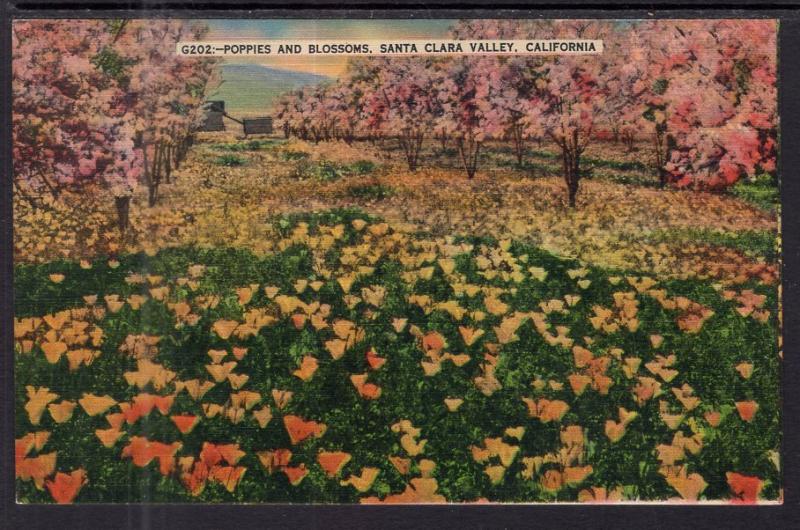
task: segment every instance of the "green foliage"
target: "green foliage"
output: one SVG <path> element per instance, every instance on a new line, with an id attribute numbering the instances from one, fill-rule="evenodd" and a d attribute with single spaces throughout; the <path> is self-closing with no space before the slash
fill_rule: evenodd
<path id="1" fill-rule="evenodd" d="M 752 74 L 751 73 L 749 65 L 745 61 L 739 60 L 734 62 L 733 67 L 737 90 L 737 98 L 740 98 L 742 94 L 747 92 L 749 82 Z"/>
<path id="2" fill-rule="evenodd" d="M 284 151 L 284 159 L 297 161 L 292 169 L 291 176 L 299 180 L 309 179 L 313 179 L 324 182 L 328 182 L 337 180 L 343 177 L 354 176 L 361 176 L 370 174 L 376 167 L 373 162 L 366 160 L 361 160 L 348 164 L 337 163 L 327 160 L 321 160 L 317 162 L 313 162 L 309 160 L 306 153 L 298 153 L 290 151 Z"/>
<path id="3" fill-rule="evenodd" d="M 583 178 L 591 178 L 613 182 L 620 184 L 650 187 L 658 186 L 658 182 L 654 177 L 652 168 L 639 160 L 618 160 L 581 156 L 581 174 Z M 518 166 L 516 158 L 512 156 L 511 149 L 507 147 L 500 147 L 491 151 L 504 156 L 497 157 L 493 162 L 500 166 L 513 167 L 534 176 L 548 176 L 561 175 L 562 171 L 560 156 L 559 152 L 533 149 L 527 149 L 522 164 Z"/>
<path id="4" fill-rule="evenodd" d="M 123 58 L 112 47 L 103 47 L 91 60 L 92 64 L 99 70 L 114 80 L 122 87 L 126 87 L 130 81 L 128 69 L 131 65 L 136 64 L 136 60 Z"/>
<path id="5" fill-rule="evenodd" d="M 239 343 L 250 351 L 236 369 L 251 376 L 247 388 L 268 397 L 273 387 L 295 391 L 291 403 L 262 430 L 250 422 L 234 426 L 222 418 L 204 418 L 190 435 L 180 436 L 167 418 L 155 412 L 126 429 L 129 434 L 165 442 L 182 441 L 181 455 L 198 455 L 203 443 L 239 443 L 246 454 L 239 463 L 248 470 L 234 494 L 213 483 L 198 497 L 191 497 L 176 478 L 162 478 L 155 463 L 141 469 L 119 455 L 126 440 L 107 450 L 91 434 L 106 425 L 105 419 L 76 412 L 73 421 L 55 425 L 46 413 L 40 428 L 53 431 L 48 446 L 58 448 L 58 469 L 85 468 L 90 478 L 77 502 L 358 502 L 358 493 L 324 477 L 314 460 L 319 449 L 342 449 L 354 455 L 344 476 L 371 465 L 381 470 L 371 493 L 401 492 L 407 482 L 387 461 L 387 455 L 400 454 L 397 435 L 388 427 L 400 419 L 410 419 L 428 441 L 423 457 L 435 461 L 439 492 L 454 502 L 486 497 L 499 502 L 574 500 L 579 488 L 624 486 L 632 498 L 663 501 L 676 495 L 660 473 L 655 447 L 675 435 L 660 419 L 657 398 L 640 407 L 632 400 L 631 383 L 616 366 L 607 374 L 615 381 L 606 397 L 589 390 L 576 397 L 567 384 L 563 390 L 547 388 L 537 394 L 530 384 L 534 378 L 563 380 L 575 370 L 571 352 L 545 342 L 529 323 L 518 330 L 519 340 L 504 345 L 496 373 L 504 388 L 487 397 L 472 384 L 485 350 L 482 341 L 463 347 L 455 319 L 439 309 L 427 313 L 406 299 L 411 292 L 442 300 L 456 299 L 449 279 L 439 267 L 412 289 L 401 279 L 403 268 L 391 253 L 377 260 L 374 274 L 357 280 L 351 292 L 376 284 L 386 288 L 385 302 L 364 321 L 364 305 L 348 308 L 334 279 L 327 280 L 319 291 L 298 296 L 331 305 L 331 314 L 354 320 L 365 328 L 365 340 L 333 362 L 322 349 L 325 336 L 308 329 L 298 330 L 286 318 Z M 723 418 L 717 429 L 704 428 L 703 450 L 687 457 L 691 471 L 700 473 L 708 483 L 705 498 L 728 498 L 725 472 L 734 471 L 765 479 L 764 499 L 778 498 L 781 476 L 766 454 L 781 445 L 779 359 L 777 350 L 777 289 L 750 281 L 738 287 L 764 294 L 771 315 L 766 325 L 736 313 L 736 302 L 724 300 L 708 283 L 696 280 L 662 281 L 658 286 L 673 296 L 685 296 L 715 311 L 697 334 L 683 333 L 675 324 L 675 314 L 644 294 L 638 295 L 640 327 L 634 332 L 599 333 L 587 322 L 595 305 L 610 306 L 615 292 L 631 289 L 608 278 L 616 272 L 590 267 L 585 277 L 592 282 L 568 314 L 550 314 L 551 324 L 569 326 L 571 337 L 594 336 L 592 351 L 601 352 L 616 346 L 646 363 L 656 359 L 648 337 L 655 332 L 664 337 L 659 353 L 676 353 L 676 378 L 664 386 L 666 400 L 674 387 L 689 384 L 702 398 L 702 404 L 687 416 L 700 419 L 705 410 L 720 410 Z M 207 329 L 217 318 L 242 318 L 233 288 L 252 283 L 278 286 L 282 293 L 293 293 L 297 278 L 317 278 L 311 249 L 299 243 L 262 258 L 242 249 L 181 247 L 163 250 L 153 257 L 142 254 L 120 256 L 118 269 L 98 260 L 89 271 L 69 261 L 14 268 L 16 316 L 35 316 L 81 305 L 85 294 L 130 296 L 142 288 L 124 281 L 130 272 L 180 278 L 193 263 L 208 267 L 195 295 L 220 295 L 219 305 L 204 312 L 200 324 L 176 329 L 174 317 L 162 303 L 150 299 L 137 312 L 127 306 L 117 313 L 107 313 L 100 322 L 106 334 L 100 358 L 65 378 L 65 359 L 52 366 L 40 355 L 15 355 L 15 418 L 17 434 L 32 430 L 25 409 L 25 385 L 49 386 L 66 399 L 79 399 L 84 391 L 130 398 L 138 393 L 119 374 L 136 368 L 135 361 L 118 353 L 117 346 L 130 333 L 162 335 L 158 361 L 184 379 L 206 376 L 207 350 L 230 347 Z M 561 426 L 581 424 L 587 437 L 586 460 L 594 469 L 585 482 L 554 494 L 521 477 L 521 457 L 512 463 L 501 486 L 491 485 L 480 464 L 473 459 L 469 447 L 516 424 L 527 428 L 519 443 L 521 456 L 541 455 L 559 450 Z M 527 275 L 504 300 L 516 311 L 539 311 L 539 302 L 578 290 L 568 272 L 580 264 L 515 241 L 508 252 L 549 273 L 543 282 Z M 267 475 L 255 452 L 291 445 L 279 417 L 287 412 L 324 422 L 329 427 L 323 438 L 292 447 L 294 464 L 305 463 L 310 473 L 298 487 L 291 486 L 282 473 Z M 302 221 L 315 236 L 321 226 L 344 225 L 344 234 L 325 258 L 329 267 L 337 263 L 343 245 L 359 245 L 366 236 L 352 225 L 354 220 L 378 221 L 354 208 L 275 217 L 275 228 L 286 237 Z M 452 346 L 473 358 L 461 368 L 446 362 L 434 378 L 421 375 L 419 342 L 409 333 L 394 332 L 390 321 L 401 315 L 425 332 L 436 329 Z M 348 377 L 368 370 L 363 352 L 370 346 L 389 361 L 369 378 L 384 390 L 378 401 L 359 399 Z M 491 238 L 455 237 L 453 243 L 472 242 L 474 249 L 455 256 L 456 271 L 467 283 L 487 284 L 475 261 L 482 245 L 496 246 Z M 544 423 L 529 417 L 523 395 L 565 400 L 571 408 L 561 422 Z M 619 406 L 640 412 L 621 441 L 612 444 L 604 434 L 605 420 L 616 417 Z M 299 358 L 310 351 L 321 360 L 320 370 L 305 384 L 292 375 Z M 21 502 L 51 502 L 47 491 L 38 491 L 30 482 L 16 482 Z M 757 400 L 760 409 L 751 424 L 740 421 L 732 403 L 743 400 Z M 200 406 L 181 392 L 172 410 L 197 412 Z M 733 367 L 744 360 L 757 367 L 750 380 L 741 379 Z M 447 413 L 442 399 L 461 395 L 465 401 L 458 413 Z M 220 384 L 204 400 L 223 404 L 231 389 Z M 483 307 L 482 296 L 458 299 L 469 312 Z M 251 302 L 253 308 L 271 305 L 261 290 Z M 490 315 L 479 326 L 490 331 L 500 318 Z M 54 284 L 47 277 L 55 271 L 66 275 L 62 283 Z M 176 296 L 187 296 L 186 287 L 174 286 Z M 464 325 L 478 325 L 467 316 Z"/>
<path id="6" fill-rule="evenodd" d="M 211 146 L 214 149 L 233 152 L 256 151 L 273 147 L 282 144 L 284 140 L 266 139 L 262 140 L 251 140 L 244 142 L 239 142 L 219 144 L 215 144 Z"/>
<path id="7" fill-rule="evenodd" d="M 395 191 L 392 187 L 377 183 L 366 183 L 364 184 L 357 184 L 349 186 L 346 190 L 346 195 L 352 198 L 370 201 L 377 201 L 384 200 L 394 195 Z"/>
<path id="8" fill-rule="evenodd" d="M 550 160 L 555 160 L 560 159 L 561 155 L 554 151 L 532 150 L 528 150 L 525 154 L 533 157 L 538 158 Z"/>
<path id="9" fill-rule="evenodd" d="M 284 160 L 288 161 L 299 160 L 307 160 L 311 156 L 307 152 L 288 150 L 282 150 L 281 155 Z"/>
<path id="10" fill-rule="evenodd" d="M 367 160 L 359 160 L 354 162 L 348 166 L 348 172 L 358 175 L 364 175 L 372 173 L 376 168 L 376 166 L 374 162 Z"/>
<path id="11" fill-rule="evenodd" d="M 457 148 L 451 147 L 446 147 L 442 150 L 440 150 L 442 156 L 449 157 L 453 157 L 458 156 L 459 152 Z"/>
<path id="12" fill-rule="evenodd" d="M 316 179 L 322 181 L 331 181 L 336 180 L 345 175 L 344 166 L 328 161 L 321 161 L 313 167 L 312 176 Z"/>
<path id="13" fill-rule="evenodd" d="M 315 230 L 321 225 L 334 226 L 340 224 L 344 224 L 348 234 L 354 236 L 355 232 L 351 224 L 353 220 L 360 219 L 370 222 L 376 222 L 380 220 L 378 217 L 370 215 L 358 208 L 336 208 L 327 210 L 308 212 L 303 212 L 279 215 L 274 220 L 274 226 L 284 238 L 289 234 L 290 229 L 302 222 L 308 224 L 311 230 Z"/>
<path id="14" fill-rule="evenodd" d="M 626 185 L 655 188 L 660 186 L 659 181 L 650 173 L 647 174 L 635 172 L 619 173 L 613 172 L 615 173 L 600 175 L 594 175 L 594 178 L 600 179 L 619 184 Z"/>
<path id="15" fill-rule="evenodd" d="M 618 160 L 594 158 L 595 157 L 581 156 L 581 164 L 587 167 L 592 167 L 607 168 L 625 171 L 638 171 L 647 172 L 651 171 L 647 164 L 637 161 Z M 532 150 L 528 150 L 526 154 L 533 157 L 548 160 L 556 160 L 560 161 L 561 154 L 554 151 Z"/>
<path id="16" fill-rule="evenodd" d="M 601 159 L 590 157 L 582 157 L 581 162 L 586 165 L 625 171 L 631 171 L 650 172 L 651 170 L 647 164 L 639 161 L 625 161 L 605 159 Z"/>
<path id="17" fill-rule="evenodd" d="M 225 154 L 216 158 L 214 162 L 218 165 L 229 167 L 235 167 L 245 165 L 246 161 L 245 159 L 241 157 L 234 154 Z"/>
<path id="18" fill-rule="evenodd" d="M 703 243 L 711 245 L 732 248 L 742 251 L 746 255 L 752 257 L 761 257 L 770 262 L 775 262 L 779 257 L 779 252 L 777 236 L 774 232 L 756 230 L 737 232 L 729 232 L 707 229 L 686 228 L 655 231 L 651 235 L 654 241 L 683 241 L 689 243 Z"/>
<path id="19" fill-rule="evenodd" d="M 746 201 L 763 210 L 770 211 L 776 211 L 780 203 L 780 193 L 773 177 L 767 174 L 761 174 L 753 181 L 745 180 L 741 180 L 730 188 L 730 193 Z"/>

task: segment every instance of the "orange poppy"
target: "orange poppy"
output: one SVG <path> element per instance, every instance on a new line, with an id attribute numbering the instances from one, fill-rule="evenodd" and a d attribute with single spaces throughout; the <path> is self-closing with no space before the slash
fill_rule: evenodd
<path id="1" fill-rule="evenodd" d="M 191 473 L 183 473 L 181 476 L 181 480 L 192 495 L 197 496 L 201 494 L 205 487 L 209 472 L 208 467 L 202 462 L 196 462 Z"/>
<path id="2" fill-rule="evenodd" d="M 756 401 L 741 401 L 735 403 L 737 410 L 742 420 L 746 422 L 750 422 L 753 420 L 756 413 L 758 411 L 759 405 Z"/>
<path id="3" fill-rule="evenodd" d="M 47 406 L 51 416 L 56 423 L 64 423 L 70 420 L 77 403 L 70 401 L 63 401 L 57 404 L 52 403 Z"/>
<path id="4" fill-rule="evenodd" d="M 569 409 L 569 405 L 565 402 L 560 400 L 549 400 L 545 398 L 541 398 L 536 402 L 529 398 L 522 398 L 528 407 L 530 417 L 538 418 L 544 423 L 560 420 L 566 413 Z"/>
<path id="5" fill-rule="evenodd" d="M 705 490 L 707 484 L 703 477 L 697 473 L 692 473 L 687 475 L 686 468 L 682 467 L 678 474 L 674 475 L 670 475 L 666 477 L 667 482 L 677 491 L 683 500 L 690 501 L 696 501 L 701 493 Z"/>
<path id="6" fill-rule="evenodd" d="M 113 427 L 108 429 L 96 429 L 95 433 L 97 437 L 101 442 L 104 447 L 109 448 L 113 447 L 122 435 L 126 433 L 125 432 Z"/>
<path id="7" fill-rule="evenodd" d="M 272 451 L 261 451 L 256 453 L 260 461 L 269 474 L 288 465 L 292 456 L 292 451 L 288 449 L 284 449 L 276 449 Z"/>
<path id="8" fill-rule="evenodd" d="M 285 427 L 290 438 L 292 444 L 295 445 L 303 441 L 312 436 L 318 438 L 324 434 L 327 428 L 325 424 L 316 422 L 311 420 L 307 421 L 295 415 L 286 415 L 283 419 Z"/>
<path id="9" fill-rule="evenodd" d="M 284 472 L 292 486 L 296 486 L 300 484 L 305 476 L 308 474 L 308 470 L 303 463 L 302 465 L 296 467 L 292 467 L 286 466 L 280 470 Z"/>
<path id="10" fill-rule="evenodd" d="M 239 321 L 227 320 L 217 320 L 212 326 L 212 331 L 214 331 L 221 339 L 226 340 L 228 339 L 239 324 Z"/>
<path id="11" fill-rule="evenodd" d="M 213 480 L 220 483 L 225 487 L 227 491 L 232 493 L 242 479 L 247 468 L 242 466 L 213 466 L 209 472 L 209 479 Z"/>
<path id="12" fill-rule="evenodd" d="M 371 369 L 376 370 L 380 369 L 386 362 L 387 360 L 381 357 L 375 352 L 374 348 L 370 348 L 366 354 L 366 358 L 367 362 Z"/>
<path id="13" fill-rule="evenodd" d="M 272 413 L 269 405 L 264 405 L 261 409 L 252 411 L 252 415 L 262 429 L 271 421 L 272 417 Z"/>
<path id="14" fill-rule="evenodd" d="M 397 456 L 389 456 L 388 458 L 391 463 L 400 474 L 405 475 L 409 473 L 411 461 L 410 459 Z"/>
<path id="15" fill-rule="evenodd" d="M 182 434 L 187 434 L 192 431 L 197 424 L 198 424 L 200 419 L 199 416 L 191 415 L 174 415 L 170 417 L 178 429 Z"/>
<path id="16" fill-rule="evenodd" d="M 721 419 L 721 415 L 719 411 L 709 411 L 704 414 L 704 417 L 709 424 L 713 427 L 717 427 L 719 424 Z"/>
<path id="17" fill-rule="evenodd" d="M 350 379 L 353 385 L 357 390 L 359 395 L 364 398 L 371 400 L 379 398 L 383 390 L 378 386 L 372 383 L 367 383 L 366 380 L 369 374 L 355 374 L 350 376 Z"/>
<path id="18" fill-rule="evenodd" d="M 437 353 L 446 347 L 446 342 L 443 336 L 436 332 L 430 332 L 422 337 L 422 344 L 423 350 L 427 353 L 433 352 Z"/>
<path id="19" fill-rule="evenodd" d="M 53 480 L 47 480 L 46 485 L 54 500 L 59 504 L 71 504 L 77 496 L 80 490 L 88 481 L 85 473 L 83 469 L 77 469 L 68 474 L 64 473 L 58 472 Z"/>
<path id="20" fill-rule="evenodd" d="M 590 489 L 581 490 L 578 495 L 578 500 L 581 502 L 591 503 L 612 502 L 620 502 L 622 499 L 622 491 L 620 487 L 610 491 L 603 487 L 592 486 Z"/>
<path id="21" fill-rule="evenodd" d="M 286 390 L 273 389 L 271 393 L 274 401 L 278 409 L 283 410 L 289 402 L 293 396 L 293 392 Z"/>
<path id="22" fill-rule="evenodd" d="M 300 367 L 292 372 L 294 376 L 299 378 L 305 382 L 311 379 L 318 368 L 319 364 L 316 358 L 310 355 L 305 355 L 301 361 Z"/>
<path id="23" fill-rule="evenodd" d="M 51 475 L 55 471 L 57 455 L 55 451 L 47 454 L 41 454 L 32 458 L 25 458 L 24 456 L 16 461 L 15 472 L 16 477 L 24 481 L 32 480 L 38 489 L 42 489 L 45 478 Z"/>
<path id="24" fill-rule="evenodd" d="M 732 502 L 735 503 L 752 504 L 757 502 L 759 495 L 764 483 L 763 480 L 756 476 L 749 476 L 733 472 L 726 472 L 727 481 L 734 496 Z"/>
<path id="25" fill-rule="evenodd" d="M 351 455 L 348 453 L 340 451 L 333 452 L 321 451 L 317 457 L 318 462 L 325 472 L 328 477 L 335 477 L 347 463 L 351 460 Z"/>
<path id="26" fill-rule="evenodd" d="M 377 477 L 380 471 L 378 468 L 364 467 L 361 472 L 361 476 L 353 474 L 348 479 L 340 481 L 340 484 L 344 486 L 351 485 L 357 490 L 362 493 L 369 490 Z"/>
<path id="27" fill-rule="evenodd" d="M 232 466 L 236 464 L 246 453 L 239 448 L 239 444 L 213 444 L 208 442 L 204 442 L 200 454 L 200 460 L 210 467 L 213 467 L 223 460 Z"/>
<path id="28" fill-rule="evenodd" d="M 58 399 L 58 395 L 54 393 L 50 392 L 48 388 L 44 387 L 37 388 L 32 386 L 26 386 L 28 401 L 25 405 L 25 409 L 28 414 L 29 419 L 32 425 L 38 425 L 42 415 L 48 404 Z"/>

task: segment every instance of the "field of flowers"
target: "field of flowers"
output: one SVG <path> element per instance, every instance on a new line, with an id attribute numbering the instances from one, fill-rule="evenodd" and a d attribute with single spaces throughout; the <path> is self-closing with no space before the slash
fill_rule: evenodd
<path id="1" fill-rule="evenodd" d="M 240 141 L 231 133 L 206 133 L 176 174 L 173 183 L 162 186 L 162 202 L 150 208 L 131 209 L 130 232 L 121 240 L 116 224 L 112 200 L 100 193 L 73 195 L 66 191 L 46 209 L 35 210 L 22 200 L 16 200 L 15 248 L 17 261 L 77 260 L 99 255 L 113 255 L 119 251 L 155 253 L 160 248 L 185 245 L 243 247 L 260 254 L 274 249 L 272 218 L 278 214 L 355 206 L 395 222 L 409 223 L 437 235 L 468 234 L 520 239 L 561 256 L 572 257 L 605 267 L 645 271 L 662 276 L 741 280 L 752 277 L 775 277 L 779 239 L 776 194 L 755 204 L 734 195 L 658 189 L 647 165 L 637 161 L 637 153 L 620 156 L 613 145 L 590 146 L 589 155 L 595 175 L 583 183 L 577 209 L 568 209 L 554 151 L 542 148 L 535 167 L 514 168 L 511 155 L 498 148 L 488 155 L 494 164 L 470 180 L 447 166 L 457 164 L 456 155 L 446 156 L 432 146 L 427 154 L 438 168 L 407 172 L 398 153 L 364 142 L 352 147 L 340 142 L 314 144 L 279 139 Z M 146 193 L 141 191 L 137 201 L 146 203 Z"/>
<path id="2" fill-rule="evenodd" d="M 311 143 L 273 139 L 241 141 L 226 133 L 201 137 L 152 208 L 133 208 L 125 237 L 116 230 L 112 202 L 98 195 L 89 215 L 77 215 L 76 205 L 96 199 L 65 194 L 53 208 L 31 211 L 18 199 L 15 224 L 16 466 L 20 502 L 198 501 L 203 502 L 498 502 L 661 500 L 756 502 L 780 499 L 779 239 L 775 206 L 721 194 L 656 189 L 634 155 L 612 158 L 601 143 L 588 152 L 594 173 L 583 181 L 576 209 L 569 209 L 547 144 L 532 152 L 528 166 L 516 168 L 509 153 L 493 148 L 489 168 L 470 179 L 448 169 L 448 153 L 439 153 L 439 168 L 405 172 L 399 154 L 367 144 Z"/>

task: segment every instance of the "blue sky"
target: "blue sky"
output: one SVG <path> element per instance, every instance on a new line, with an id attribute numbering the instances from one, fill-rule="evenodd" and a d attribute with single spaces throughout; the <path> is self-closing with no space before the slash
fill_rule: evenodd
<path id="1" fill-rule="evenodd" d="M 354 20 L 299 20 L 295 19 L 279 20 L 247 20 L 239 19 L 231 20 L 218 19 L 207 21 L 211 32 L 204 38 L 208 40 L 281 39 L 364 39 L 446 38 L 447 30 L 455 21 L 451 20 L 411 20 L 407 19 L 397 20 L 374 19 Z M 227 59 L 232 63 L 257 63 L 272 67 L 335 76 L 343 72 L 348 58 L 331 56 L 323 57 L 283 57 L 243 58 Z"/>

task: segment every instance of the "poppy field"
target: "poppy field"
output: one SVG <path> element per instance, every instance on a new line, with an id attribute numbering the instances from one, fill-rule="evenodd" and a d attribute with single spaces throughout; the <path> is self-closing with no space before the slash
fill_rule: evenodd
<path id="1" fill-rule="evenodd" d="M 354 211 L 336 210 L 321 214 L 280 218 L 275 253 L 260 259 L 245 250 L 167 249 L 151 257 L 142 253 L 95 263 L 58 262 L 17 268 L 17 376 L 20 381 L 17 452 L 22 494 L 30 501 L 83 499 L 90 502 L 187 500 L 340 502 L 509 501 L 736 498 L 751 501 L 778 496 L 779 393 L 775 288 L 755 281 L 721 289 L 697 280 L 664 280 L 583 266 L 511 240 L 422 236 L 410 227 L 389 225 Z"/>
<path id="2" fill-rule="evenodd" d="M 14 75 L 19 94 L 51 74 L 73 81 L 59 86 L 100 91 L 120 107 L 85 109 L 112 117 L 91 139 L 77 130 L 96 123 L 62 123 L 36 103 L 34 90 L 15 104 L 15 157 L 14 236 L 15 492 L 20 503 L 364 503 L 716 502 L 745 504 L 781 502 L 781 318 L 779 201 L 772 140 L 777 131 L 759 111 L 766 75 L 728 48 L 719 53 L 714 89 L 748 112 L 715 130 L 669 132 L 678 122 L 653 117 L 653 107 L 690 122 L 694 106 L 647 99 L 629 137 L 574 126 L 592 140 L 580 147 L 580 168 L 565 169 L 563 138 L 526 129 L 519 142 L 501 132 L 477 136 L 424 123 L 402 128 L 390 109 L 409 94 L 400 82 L 411 78 L 381 60 L 350 69 L 351 90 L 371 69 L 399 99 L 363 105 L 352 128 L 304 129 L 343 84 L 287 94 L 274 108 L 277 134 L 243 138 L 236 131 L 200 132 L 197 123 L 202 107 L 201 86 L 214 83 L 214 63 L 162 63 L 174 86 L 150 85 L 153 54 L 133 51 L 142 34 L 175 41 L 191 30 L 171 20 L 160 25 L 86 22 L 59 53 L 85 58 L 59 73 L 39 49 L 37 23 L 20 23 L 15 50 L 33 66 Z M 63 88 L 61 113 L 92 100 Z M 454 31 L 502 32 L 508 27 L 462 22 Z M 674 157 L 665 162 L 650 134 L 662 134 Z M 731 56 L 742 82 L 733 89 L 724 74 Z M 679 71 L 694 59 L 673 59 L 658 72 Z M 162 127 L 139 129 L 145 108 Z M 473 142 L 475 166 L 465 167 L 464 151 Z M 460 66 L 428 64 L 431 76 L 469 63 Z M 708 146 L 728 140 L 734 145 L 723 154 Z M 759 144 L 749 150 L 732 129 Z M 721 22 L 720 36 L 739 35 Z"/>

